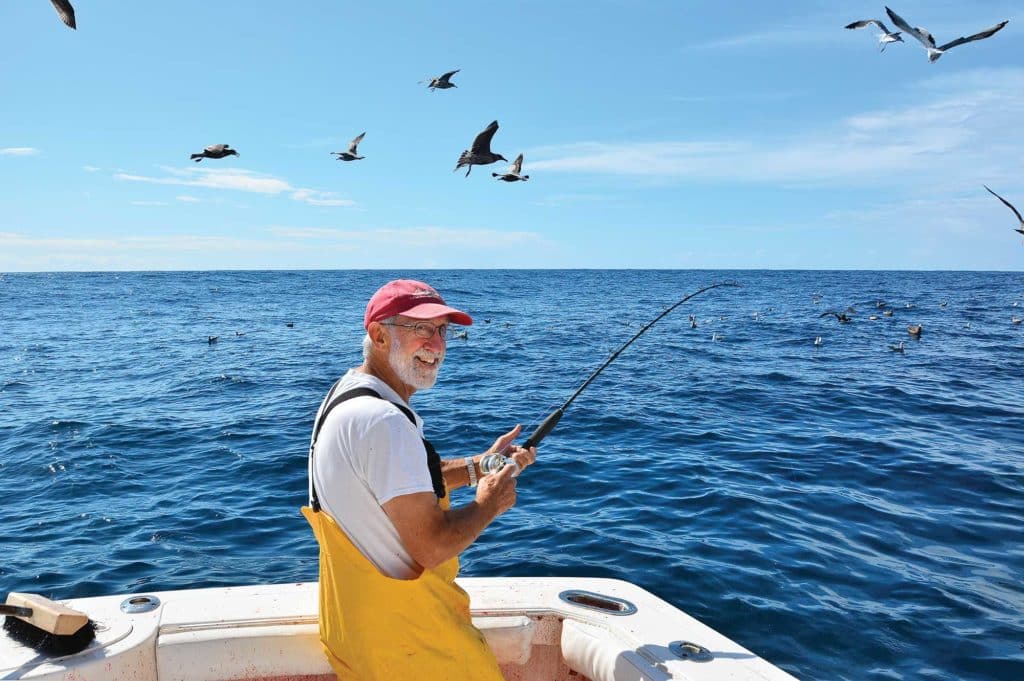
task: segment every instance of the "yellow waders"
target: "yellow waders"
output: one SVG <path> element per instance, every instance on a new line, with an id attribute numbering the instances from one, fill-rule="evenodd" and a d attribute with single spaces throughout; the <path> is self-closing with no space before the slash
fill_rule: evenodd
<path id="1" fill-rule="evenodd" d="M 395 579 L 384 575 L 369 562 L 328 515 L 305 506 L 301 511 L 310 524 L 320 546 L 319 597 L 319 632 L 329 661 L 340 681 L 504 681 L 497 662 L 481 633 L 471 624 L 468 594 L 454 582 L 459 569 L 458 557 L 454 558 L 412 580 Z M 447 496 L 438 502 L 446 511 L 450 504 Z"/>

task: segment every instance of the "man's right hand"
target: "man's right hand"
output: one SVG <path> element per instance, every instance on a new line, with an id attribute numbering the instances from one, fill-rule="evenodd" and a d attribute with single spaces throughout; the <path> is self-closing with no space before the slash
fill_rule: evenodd
<path id="1" fill-rule="evenodd" d="M 515 505 L 517 497 L 516 492 L 516 478 L 512 476 L 517 470 L 517 466 L 507 465 L 497 473 L 483 476 L 477 487 L 476 496 L 476 503 L 490 512 L 496 517 Z"/>

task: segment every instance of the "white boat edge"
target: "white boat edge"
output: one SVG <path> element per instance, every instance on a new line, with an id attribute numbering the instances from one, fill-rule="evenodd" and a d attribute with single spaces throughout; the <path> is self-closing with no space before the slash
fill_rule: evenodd
<path id="1" fill-rule="evenodd" d="M 317 629 L 317 582 L 194 589 L 64 600 L 64 604 L 88 614 L 97 625 L 97 640 L 79 654 L 48 660 L 4 636 L 0 637 L 0 679 L 103 681 L 328 681 L 335 678 L 322 651 Z M 622 580 L 595 578 L 481 577 L 456 580 L 470 595 L 474 624 L 481 629 L 498 660 L 507 681 L 543 678 L 558 681 L 725 681 L 782 681 L 796 678 L 642 588 Z"/>

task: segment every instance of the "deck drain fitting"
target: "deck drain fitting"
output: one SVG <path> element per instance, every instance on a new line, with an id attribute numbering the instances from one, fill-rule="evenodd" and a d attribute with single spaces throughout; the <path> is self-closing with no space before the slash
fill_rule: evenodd
<path id="1" fill-rule="evenodd" d="M 585 590 L 567 590 L 560 593 L 559 597 L 563 602 L 617 616 L 627 616 L 637 613 L 637 607 L 629 601 Z"/>
<path id="2" fill-rule="evenodd" d="M 149 595 L 132 596 L 124 601 L 120 604 L 120 609 L 127 614 L 137 614 L 149 612 L 159 607 L 160 602 L 157 597 Z"/>
<path id="3" fill-rule="evenodd" d="M 699 662 L 707 662 L 713 660 L 713 654 L 706 648 L 698 644 L 687 641 L 674 641 L 669 644 L 668 648 L 673 654 L 681 659 Z"/>

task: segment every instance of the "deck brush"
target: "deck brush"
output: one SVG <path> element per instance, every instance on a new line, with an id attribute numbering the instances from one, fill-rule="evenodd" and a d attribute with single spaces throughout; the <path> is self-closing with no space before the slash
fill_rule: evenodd
<path id="1" fill-rule="evenodd" d="M 0 615 L 6 615 L 3 629 L 11 639 L 40 653 L 52 657 L 71 655 L 82 651 L 94 640 L 96 628 L 94 623 L 87 615 L 35 594 L 10 592 L 6 604 L 0 605 Z"/>

